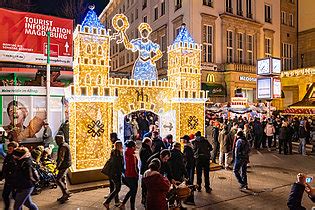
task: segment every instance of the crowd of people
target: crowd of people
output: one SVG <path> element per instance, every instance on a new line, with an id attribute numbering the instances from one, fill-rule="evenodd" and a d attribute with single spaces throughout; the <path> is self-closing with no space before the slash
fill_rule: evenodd
<path id="1" fill-rule="evenodd" d="M 63 195 L 56 200 L 63 203 L 69 199 L 70 193 L 67 188 L 66 181 L 66 176 L 68 169 L 71 165 L 71 156 L 69 146 L 64 140 L 63 135 L 56 135 L 55 140 L 58 146 L 57 160 L 55 162 L 51 157 L 51 148 L 42 146 L 37 147 L 31 151 L 26 147 L 19 145 L 16 141 L 11 141 L 7 146 L 7 152 L 3 162 L 2 177 L 5 181 L 2 197 L 5 205 L 3 209 L 10 209 L 11 198 L 14 198 L 14 210 L 21 210 L 23 205 L 32 210 L 37 210 L 38 208 L 36 204 L 32 200 L 31 195 L 37 192 L 41 186 L 38 184 L 43 183 L 46 174 L 40 173 L 45 171 L 52 175 L 51 179 L 60 187 Z"/>

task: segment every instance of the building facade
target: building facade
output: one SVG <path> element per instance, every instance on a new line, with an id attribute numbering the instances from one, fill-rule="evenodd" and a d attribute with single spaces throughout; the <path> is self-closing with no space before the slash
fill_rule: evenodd
<path id="1" fill-rule="evenodd" d="M 280 16 L 278 15 L 281 7 L 280 1 L 262 0 L 171 0 L 143 0 L 139 1 L 131 0 L 111 0 L 100 16 L 101 21 L 110 29 L 110 21 L 115 14 L 119 13 L 123 13 L 129 18 L 130 24 L 128 31 L 128 35 L 133 38 L 138 36 L 137 27 L 142 22 L 148 22 L 152 27 L 153 31 L 152 35 L 152 40 L 160 44 L 160 48 L 164 53 L 167 47 L 172 41 L 177 34 L 181 25 L 185 23 L 197 43 L 203 44 L 202 61 L 202 82 L 203 88 L 209 90 L 209 97 L 212 102 L 220 102 L 229 101 L 231 97 L 238 96 L 247 97 L 251 103 L 256 100 L 256 59 L 263 58 L 268 56 L 281 57 L 280 44 Z M 112 71 L 121 72 L 131 72 L 134 59 L 130 52 L 126 51 L 122 45 L 115 49 L 114 45 L 111 53 Z M 167 58 L 164 56 L 157 64 L 160 79 L 166 78 Z"/>

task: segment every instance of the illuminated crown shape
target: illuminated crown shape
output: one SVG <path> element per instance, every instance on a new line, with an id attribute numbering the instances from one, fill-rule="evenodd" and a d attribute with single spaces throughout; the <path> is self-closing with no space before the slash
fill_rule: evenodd
<path id="1" fill-rule="evenodd" d="M 173 45 L 178 44 L 182 42 L 183 43 L 187 43 L 187 45 L 194 44 L 196 43 L 195 40 L 194 40 L 186 27 L 186 25 L 184 24 L 182 24 L 179 32 L 173 43 Z"/>
<path id="2" fill-rule="evenodd" d="M 90 31 L 91 32 L 93 28 L 97 28 L 98 30 L 103 29 L 105 29 L 105 27 L 100 21 L 98 18 L 98 17 L 94 10 L 95 6 L 94 5 L 90 5 L 89 8 L 89 12 L 88 10 L 87 14 L 84 19 L 81 25 L 81 31 L 83 31 L 85 26 L 88 26 Z"/>

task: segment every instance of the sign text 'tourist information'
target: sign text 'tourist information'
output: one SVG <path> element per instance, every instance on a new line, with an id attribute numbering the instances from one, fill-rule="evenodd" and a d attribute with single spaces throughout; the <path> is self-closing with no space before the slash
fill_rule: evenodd
<path id="1" fill-rule="evenodd" d="M 19 12 L 0 8 L 0 61 L 9 62 L 16 62 L 43 65 L 47 64 L 47 31 L 51 31 L 51 43 L 50 47 L 51 65 L 60 66 L 72 66 L 72 60 L 73 52 L 72 54 L 73 36 L 73 20 L 38 14 L 25 12 Z"/>

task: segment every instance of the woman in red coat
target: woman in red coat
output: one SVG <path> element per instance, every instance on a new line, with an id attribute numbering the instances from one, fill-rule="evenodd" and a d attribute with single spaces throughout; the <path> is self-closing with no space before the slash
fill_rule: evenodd
<path id="1" fill-rule="evenodd" d="M 161 167 L 160 159 L 154 158 L 149 165 L 149 169 L 145 172 L 143 177 L 143 181 L 146 186 L 147 192 L 146 205 L 146 209 L 149 210 L 166 210 L 169 208 L 168 207 L 166 199 L 166 195 L 170 188 L 170 183 L 168 179 L 160 174 L 159 172 L 159 168 Z"/>

